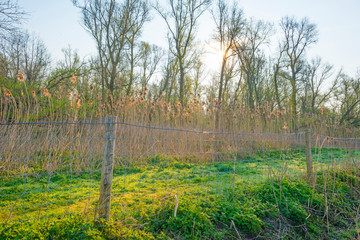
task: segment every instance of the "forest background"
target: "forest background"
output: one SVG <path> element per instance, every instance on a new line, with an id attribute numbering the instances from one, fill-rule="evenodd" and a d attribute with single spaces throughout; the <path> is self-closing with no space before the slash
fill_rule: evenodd
<path id="1" fill-rule="evenodd" d="M 315 50 L 321 37 L 317 25 L 305 17 L 284 16 L 277 22 L 268 22 L 247 16 L 240 4 L 222 0 L 198 0 L 160 1 L 132 0 L 118 1 L 112 0 L 72 1 L 72 5 L 80 12 L 79 22 L 93 40 L 96 52 L 91 56 L 82 57 L 70 45 L 62 50 L 64 58 L 54 62 L 48 49 L 40 37 L 25 30 L 24 25 L 32 16 L 15 1 L 7 0 L 0 3 L 0 29 L 1 33 L 0 56 L 0 117 L 2 122 L 63 121 L 73 121 L 102 119 L 106 115 L 117 115 L 120 121 L 141 123 L 148 125 L 241 132 L 292 132 L 310 128 L 327 135 L 352 137 L 359 135 L 360 117 L 360 75 L 359 71 L 352 76 L 328 63 L 320 57 L 312 57 L 311 51 Z M 166 45 L 156 45 L 146 41 L 141 35 L 155 18 L 160 19 L 166 27 Z M 211 34 L 207 40 L 201 41 L 202 20 L 206 15 L 212 24 Z"/>

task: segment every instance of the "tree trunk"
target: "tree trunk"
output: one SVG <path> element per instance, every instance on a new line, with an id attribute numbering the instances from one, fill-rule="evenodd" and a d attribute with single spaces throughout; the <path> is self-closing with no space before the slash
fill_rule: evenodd
<path id="1" fill-rule="evenodd" d="M 179 81 L 179 100 L 182 106 L 184 106 L 184 86 L 185 76 L 185 72 L 184 72 L 185 70 L 183 66 L 183 60 L 181 59 L 180 58 L 179 63 L 180 76 Z"/>
<path id="2" fill-rule="evenodd" d="M 134 79 L 134 45 L 135 44 L 131 43 L 130 56 L 130 66 L 129 81 L 128 86 L 126 91 L 126 95 L 129 96 L 132 89 L 132 87 Z"/>
<path id="3" fill-rule="evenodd" d="M 278 81 L 277 76 L 279 71 L 279 67 L 277 63 L 276 65 L 276 69 L 274 75 L 274 79 L 275 91 L 275 95 L 277 96 L 275 96 L 278 106 L 279 110 L 281 110 L 282 106 L 281 108 L 281 103 L 279 93 Z"/>
<path id="4" fill-rule="evenodd" d="M 223 88 L 224 74 L 226 66 L 226 60 L 227 59 L 223 58 L 221 69 L 220 78 L 220 82 L 218 96 L 217 108 L 215 116 L 215 127 L 218 132 L 220 125 L 219 127 L 220 121 L 220 115 L 223 93 Z"/>
<path id="5" fill-rule="evenodd" d="M 292 88 L 291 97 L 290 101 L 291 113 L 293 125 L 294 130 L 298 129 L 297 128 L 297 116 L 296 111 L 297 113 L 296 104 L 296 93 L 297 95 L 296 83 L 294 79 L 294 78 L 290 80 Z"/>

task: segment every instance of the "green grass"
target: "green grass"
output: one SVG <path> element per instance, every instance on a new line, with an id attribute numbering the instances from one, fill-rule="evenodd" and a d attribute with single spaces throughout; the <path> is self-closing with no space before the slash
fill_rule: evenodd
<path id="1" fill-rule="evenodd" d="M 243 239 L 258 237 L 264 239 L 350 239 L 357 237 L 358 211 L 360 204 L 360 177 L 355 163 L 359 161 L 360 153 L 341 149 L 322 149 L 321 155 L 317 149 L 313 149 L 313 160 L 317 171 L 315 188 L 305 179 L 306 160 L 304 152 L 299 150 L 258 152 L 244 157 L 239 154 L 223 154 L 222 160 L 207 164 L 196 163 L 192 156 L 184 158 L 160 156 L 145 159 L 141 165 L 130 164 L 125 168 L 115 168 L 113 181 L 112 218 L 111 224 L 94 220 L 94 210 L 97 205 L 99 187 L 101 176 L 99 171 L 76 173 L 55 173 L 50 175 L 44 172 L 26 177 L 1 177 L 0 188 L 0 239 L 186 239 L 237 239 L 237 232 L 230 226 L 233 222 Z M 174 217 L 175 203 L 175 195 L 179 202 L 176 218 Z"/>

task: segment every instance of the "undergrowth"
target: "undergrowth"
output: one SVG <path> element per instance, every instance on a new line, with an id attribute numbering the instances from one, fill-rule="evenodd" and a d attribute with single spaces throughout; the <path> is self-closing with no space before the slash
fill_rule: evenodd
<path id="1" fill-rule="evenodd" d="M 170 160 L 160 156 L 149 159 L 149 166 L 141 169 L 115 169 L 113 184 L 112 217 L 110 224 L 100 220 L 95 220 L 92 209 L 96 206 L 98 186 L 101 177 L 98 172 L 68 175 L 59 173 L 51 176 L 49 185 L 49 176 L 37 176 L 26 178 L 26 185 L 23 178 L 8 178 L 0 183 L 1 195 L 0 204 L 2 210 L 12 202 L 17 201 L 15 193 L 21 194 L 26 186 L 28 193 L 25 199 L 18 200 L 18 213 L 13 203 L 14 217 L 10 220 L 16 220 L 15 212 L 19 215 L 19 219 L 34 219 L 29 221 L 12 222 L 8 219 L 8 212 L 1 210 L 0 239 L 241 239 L 353 239 L 359 237 L 360 176 L 357 167 L 330 167 L 317 172 L 315 184 L 310 184 L 305 177 L 269 171 L 267 178 L 256 178 L 244 177 L 256 173 L 257 165 L 253 162 L 237 164 L 221 163 L 207 165 L 186 163 L 175 158 Z M 72 210 L 79 210 L 72 214 L 63 214 Z M 295 159 L 301 159 L 300 155 L 295 154 Z M 42 204 L 42 212 L 36 206 Z M 234 175 L 233 167 L 238 168 Z"/>

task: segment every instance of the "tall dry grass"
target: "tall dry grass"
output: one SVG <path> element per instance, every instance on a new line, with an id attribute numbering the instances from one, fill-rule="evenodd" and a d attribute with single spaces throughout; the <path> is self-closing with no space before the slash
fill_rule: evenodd
<path id="1" fill-rule="evenodd" d="M 157 156 L 176 157 L 187 163 L 213 163 L 254 156 L 261 151 L 283 150 L 301 147 L 304 143 L 304 134 L 252 134 L 222 133 L 151 127 L 125 123 L 116 123 L 116 140 L 115 153 L 116 165 L 120 167 L 135 167 L 148 164 Z M 0 146 L 2 150 L 0 154 L 1 161 L 0 170 L 2 176 L 21 175 L 62 172 L 78 172 L 100 170 L 104 152 L 104 124 L 100 122 L 83 122 L 79 123 L 41 123 L 2 125 L 0 127 L 1 136 Z"/>
<path id="2" fill-rule="evenodd" d="M 45 88 L 37 89 L 26 85 L 26 81 L 22 81 L 11 91 L 5 87 L 0 88 L 0 119 L 2 123 L 16 122 L 50 122 L 61 121 L 68 122 L 102 120 L 107 115 L 113 115 L 118 116 L 118 120 L 123 122 L 143 124 L 144 125 L 215 131 L 251 133 L 284 133 L 300 131 L 310 128 L 319 133 L 332 136 L 356 137 L 360 130 L 338 124 L 336 114 L 324 108 L 321 112 L 299 116 L 296 127 L 294 127 L 289 109 L 277 109 L 272 102 L 250 110 L 247 105 L 240 102 L 229 104 L 223 103 L 222 108 L 218 110 L 217 101 L 212 99 L 205 99 L 191 94 L 189 100 L 185 106 L 177 102 L 169 102 L 163 97 L 151 97 L 146 88 L 142 90 L 133 90 L 131 95 L 115 97 L 109 94 L 107 98 L 103 100 L 98 89 L 97 90 L 91 85 L 80 86 L 82 94 L 75 88 L 60 88 L 49 90 Z M 215 115 L 216 111 L 220 111 L 220 128 L 215 130 Z M 71 78 L 69 82 L 75 82 Z"/>

